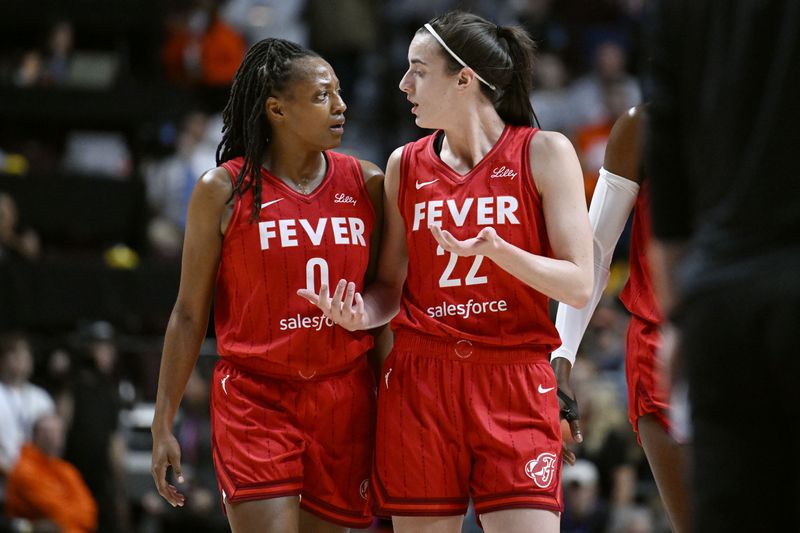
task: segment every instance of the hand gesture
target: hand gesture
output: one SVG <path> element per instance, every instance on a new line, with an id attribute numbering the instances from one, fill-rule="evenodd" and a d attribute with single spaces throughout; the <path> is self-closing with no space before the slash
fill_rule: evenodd
<path id="1" fill-rule="evenodd" d="M 497 248 L 500 238 L 493 227 L 486 227 L 479 232 L 475 237 L 464 240 L 458 240 L 449 232 L 436 225 L 431 225 L 429 228 L 434 238 L 437 242 L 445 251 L 453 253 L 459 256 L 466 257 L 477 255 L 489 256 Z"/>
<path id="2" fill-rule="evenodd" d="M 329 298 L 329 289 L 326 283 L 321 285 L 319 295 L 307 289 L 299 289 L 296 293 L 318 307 L 326 317 L 330 318 L 333 322 L 350 331 L 366 329 L 367 320 L 366 319 L 364 302 L 361 294 L 355 291 L 355 283 L 341 279 L 338 283 L 333 296 Z"/>

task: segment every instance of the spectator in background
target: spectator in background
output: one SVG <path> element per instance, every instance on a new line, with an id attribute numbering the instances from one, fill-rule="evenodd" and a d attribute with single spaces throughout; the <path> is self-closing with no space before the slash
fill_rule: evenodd
<path id="1" fill-rule="evenodd" d="M 295 42 L 303 46 L 308 46 L 308 29 L 303 17 L 306 6 L 306 0 L 228 0 L 220 8 L 220 15 L 243 35 L 248 44 L 253 44 L 265 38 L 278 38 Z"/>
<path id="2" fill-rule="evenodd" d="M 60 20 L 54 24 L 49 35 L 47 49 L 46 53 L 43 59 L 43 68 L 40 77 L 40 83 L 44 85 L 62 85 L 67 82 L 71 57 L 73 52 L 74 40 L 74 32 L 72 24 L 68 21 L 64 20 Z"/>
<path id="3" fill-rule="evenodd" d="M 167 257 L 177 257 L 181 250 L 186 219 L 186 211 L 191 193 L 199 176 L 216 166 L 215 153 L 219 139 L 209 134 L 209 117 L 200 111 L 190 112 L 184 119 L 176 143 L 176 150 L 174 154 L 161 161 L 145 166 L 146 195 L 148 204 L 153 216 L 148 225 L 148 239 L 151 245 L 158 254 Z"/>
<path id="4" fill-rule="evenodd" d="M 627 109 L 641 102 L 641 92 L 637 80 L 626 71 L 627 53 L 624 47 L 611 39 L 599 44 L 594 52 L 593 70 L 588 74 L 576 80 L 569 88 L 569 97 L 571 113 L 569 128 L 573 130 L 615 119 Z M 617 112 L 609 113 L 608 107 L 610 90 L 621 90 L 625 97 L 624 102 L 620 103 Z"/>
<path id="5" fill-rule="evenodd" d="M 245 54 L 246 44 L 242 37 L 219 17 L 218 10 L 211 1 L 202 2 L 191 12 L 178 13 L 172 17 L 162 52 L 162 57 L 168 78 L 172 81 L 191 84 L 198 84 L 215 87 L 229 85 L 232 81 L 237 68 Z"/>
<path id="6" fill-rule="evenodd" d="M 534 89 L 531 95 L 531 101 L 541 127 L 550 130 L 566 132 L 569 122 L 567 118 L 570 111 L 570 104 L 565 86 L 567 75 L 566 67 L 560 57 L 554 54 L 543 53 L 539 56 L 536 63 Z"/>
<path id="7" fill-rule="evenodd" d="M 36 86 L 39 82 L 43 67 L 43 59 L 41 53 L 36 49 L 31 49 L 24 52 L 21 57 L 18 65 L 13 76 L 13 84 L 19 87 L 29 87 Z"/>
<path id="8" fill-rule="evenodd" d="M 6 496 L 6 511 L 10 516 L 38 521 L 38 530 L 42 529 L 42 519 L 49 520 L 57 526 L 51 530 L 66 533 L 82 533 L 95 531 L 97 524 L 97 506 L 79 471 L 70 463 L 60 458 L 64 445 L 64 425 L 60 418 L 53 414 L 47 414 L 37 419 L 34 425 L 32 442 L 25 444 L 18 461 L 8 476 Z"/>
<path id="9" fill-rule="evenodd" d="M 564 511 L 562 516 L 561 533 L 603 533 L 606 529 L 608 518 L 608 503 L 599 498 L 597 467 L 591 462 L 584 459 L 578 459 L 574 465 L 564 465 L 562 473 L 562 485 L 564 492 Z"/>
<path id="10" fill-rule="evenodd" d="M 326 57 L 340 78 L 342 93 L 348 98 L 351 94 L 360 74 L 360 65 L 362 58 L 367 52 L 375 47 L 378 32 L 375 2 L 371 0 L 308 0 L 307 11 L 310 30 L 310 38 L 311 48 Z M 358 104 L 358 99 L 352 98 L 354 104 Z"/>
<path id="11" fill-rule="evenodd" d="M 635 500 L 637 468 L 642 456 L 627 426 L 624 407 L 620 398 L 619 388 L 613 383 L 597 374 L 593 374 L 591 378 L 583 383 L 585 388 L 577 394 L 582 407 L 581 411 L 582 423 L 585 428 L 585 436 L 583 441 L 577 448 L 576 453 L 578 457 L 591 461 L 598 469 L 598 484 L 600 497 L 609 504 L 612 510 L 630 504 Z"/>
<path id="12" fill-rule="evenodd" d="M 34 422 L 43 415 L 53 413 L 55 409 L 52 399 L 43 389 L 30 383 L 29 380 L 33 370 L 33 357 L 28 340 L 22 335 L 15 332 L 0 336 L 0 474 L 8 472 L 16 462 L 24 442 L 30 439 Z"/>
<path id="13" fill-rule="evenodd" d="M 41 249 L 38 234 L 31 228 L 19 228 L 19 219 L 17 206 L 13 198 L 8 194 L 0 191 L 0 263 L 8 255 L 12 255 L 29 260 L 34 260 L 39 257 Z"/>
<path id="14" fill-rule="evenodd" d="M 71 462 L 81 471 L 98 505 L 98 525 L 101 532 L 117 532 L 126 530 L 127 509 L 122 491 L 121 477 L 125 446 L 118 430 L 120 403 L 114 372 L 118 356 L 113 327 L 108 322 L 95 322 L 86 326 L 81 333 L 84 358 L 76 373 L 72 389 L 73 403 L 73 418 L 67 441 L 65 458 Z"/>
<path id="15" fill-rule="evenodd" d="M 597 115 L 593 122 L 589 122 L 579 125 L 574 132 L 574 138 L 584 175 L 584 182 L 587 205 L 591 202 L 597 182 L 599 173 L 603 163 L 608 142 L 615 121 L 629 109 L 628 105 L 633 99 L 638 98 L 638 88 L 624 80 L 623 79 L 608 82 L 604 89 L 602 106 L 596 109 Z"/>

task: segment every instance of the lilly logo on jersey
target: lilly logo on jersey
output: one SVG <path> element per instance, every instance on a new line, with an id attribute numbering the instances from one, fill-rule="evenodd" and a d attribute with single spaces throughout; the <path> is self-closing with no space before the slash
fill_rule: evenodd
<path id="1" fill-rule="evenodd" d="M 530 477 L 539 488 L 545 489 L 549 487 L 555 477 L 556 471 L 556 454 L 548 452 L 543 452 L 537 458 L 530 461 L 525 465 L 525 474 Z"/>
<path id="2" fill-rule="evenodd" d="M 358 202 L 351 196 L 342 193 L 337 193 L 334 197 L 334 203 L 352 204 L 354 207 Z"/>
<path id="3" fill-rule="evenodd" d="M 512 180 L 516 178 L 517 172 L 504 166 L 493 168 L 490 178 L 494 179 L 501 178 L 509 178 Z"/>

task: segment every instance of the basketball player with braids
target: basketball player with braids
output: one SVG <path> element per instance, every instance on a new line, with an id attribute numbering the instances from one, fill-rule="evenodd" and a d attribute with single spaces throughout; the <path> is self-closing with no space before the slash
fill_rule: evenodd
<path id="1" fill-rule="evenodd" d="M 373 263 L 382 217 L 383 173 L 373 164 L 330 151 L 341 143 L 346 106 L 339 93 L 339 82 L 329 64 L 312 52 L 285 40 L 267 39 L 252 46 L 238 69 L 224 114 L 223 139 L 217 151 L 218 167 L 201 176 L 189 203 L 179 294 L 166 331 L 154 419 L 152 472 L 160 494 L 174 506 L 183 506 L 186 498 L 166 478 L 168 467 L 182 484 L 180 448 L 171 428 L 188 378 L 197 359 L 206 330 L 212 294 L 219 361 L 213 373 L 211 397 L 213 455 L 224 506 L 233 532 L 343 531 L 350 527 L 366 527 L 371 521 L 367 496 L 374 429 L 375 382 L 364 355 L 374 342 L 368 332 L 350 332 L 334 324 L 315 307 L 295 296 L 298 289 L 316 290 L 331 277 L 354 279 L 360 289 Z"/>
<path id="2" fill-rule="evenodd" d="M 579 163 L 572 145 L 561 134 L 536 129 L 529 97 L 534 46 L 528 34 L 515 27 L 501 27 L 475 15 L 453 11 L 424 25 L 415 35 L 408 49 L 409 68 L 400 83 L 420 127 L 438 131 L 396 150 L 388 160 L 386 181 L 385 226 L 378 275 L 362 297 L 355 283 L 340 281 L 331 297 L 323 286 L 320 294 L 301 293 L 348 330 L 368 329 L 391 320 L 396 339 L 379 384 L 378 423 L 372 485 L 379 511 L 392 515 L 397 532 L 459 532 L 470 497 L 486 532 L 558 532 L 562 503 L 560 478 L 563 452 L 559 396 L 575 437 L 580 438 L 567 367 L 554 374 L 548 356 L 561 342 L 547 310 L 551 298 L 579 307 L 587 303 L 592 287 L 592 243 Z"/>
<path id="3" fill-rule="evenodd" d="M 646 106 L 636 106 L 619 118 L 613 127 L 606 150 L 604 161 L 590 207 L 590 221 L 593 229 L 595 252 L 594 287 L 590 304 L 579 310 L 560 303 L 555 322 L 563 343 L 552 355 L 554 361 L 560 359 L 573 363 L 583 335 L 607 285 L 613 253 L 632 210 L 634 214 L 630 252 L 630 277 L 620 297 L 631 315 L 627 336 L 626 357 L 626 372 L 629 419 L 646 454 L 673 529 L 677 533 L 691 531 L 688 473 L 688 447 L 672 436 L 666 385 L 659 382 L 659 368 L 657 352 L 661 344 L 661 326 L 665 322 L 654 291 L 647 254 L 651 239 L 649 209 L 649 184 L 642 172 L 642 148 L 645 126 Z"/>

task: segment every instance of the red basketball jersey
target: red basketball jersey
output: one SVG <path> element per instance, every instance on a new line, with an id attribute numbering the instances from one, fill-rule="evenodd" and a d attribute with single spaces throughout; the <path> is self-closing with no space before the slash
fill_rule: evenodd
<path id="1" fill-rule="evenodd" d="M 643 180 L 634 210 L 632 229 L 630 253 L 630 277 L 619 297 L 630 313 L 639 317 L 651 323 L 659 324 L 663 318 L 655 298 L 647 256 L 647 251 L 651 238 L 651 229 L 649 213 L 649 189 L 648 180 Z"/>
<path id="2" fill-rule="evenodd" d="M 475 168 L 462 177 L 441 161 L 434 149 L 435 134 L 406 145 L 403 151 L 398 202 L 405 224 L 408 255 L 408 270 L 399 313 L 392 323 L 394 329 L 406 329 L 425 334 L 466 339 L 485 344 L 506 346 L 535 345 L 540 350 L 550 351 L 560 345 L 560 338 L 550 318 L 548 297 L 525 284 L 482 256 L 460 257 L 441 250 L 427 226 L 437 223 L 460 239 L 470 238 L 491 225 L 504 240 L 533 254 L 549 256 L 550 250 L 540 198 L 530 173 L 529 150 L 530 140 L 538 130 L 525 127 L 507 126 L 496 144 Z"/>
<path id="3" fill-rule="evenodd" d="M 346 366 L 372 346 L 372 336 L 365 332 L 350 332 L 332 323 L 319 309 L 296 294 L 297 289 L 308 288 L 318 292 L 322 282 L 335 285 L 340 278 L 354 281 L 359 291 L 363 291 L 363 280 L 369 258 L 369 241 L 375 218 L 358 159 L 329 151 L 325 153 L 328 166 L 323 182 L 309 196 L 299 194 L 265 170 L 261 172 L 262 186 L 260 215 L 253 223 L 249 223 L 253 205 L 253 187 L 236 199 L 232 217 L 225 234 L 216 284 L 215 317 L 218 353 L 245 362 L 248 368 L 264 374 L 311 378 Z M 222 165 L 235 180 L 244 162 L 240 156 Z"/>

